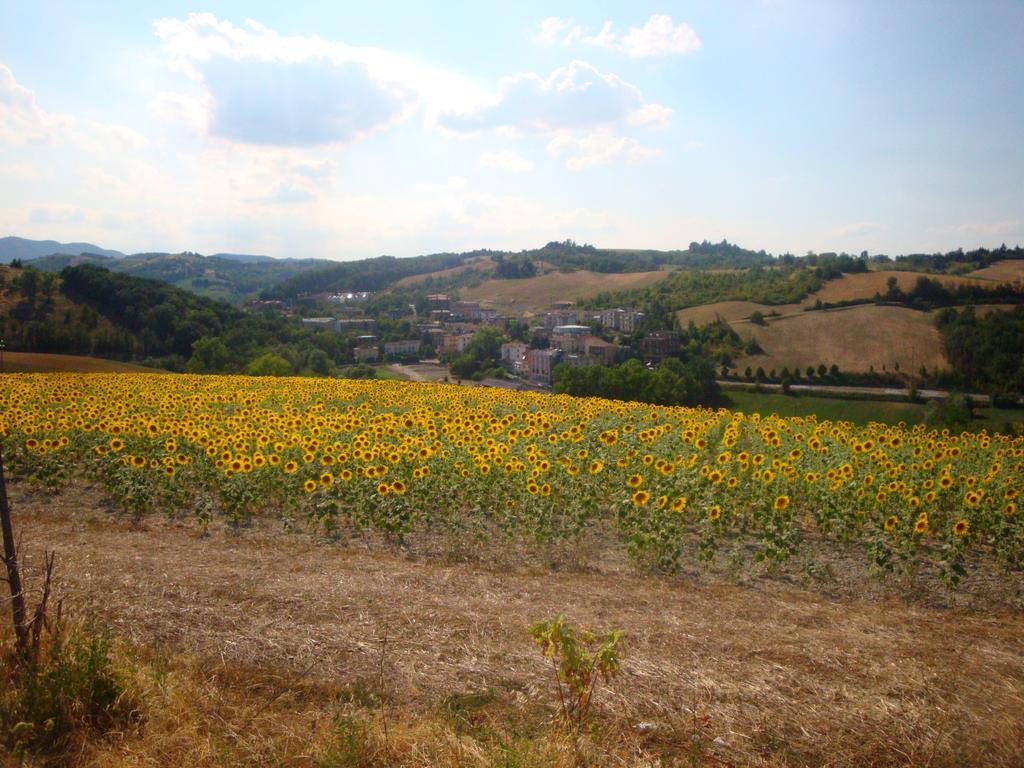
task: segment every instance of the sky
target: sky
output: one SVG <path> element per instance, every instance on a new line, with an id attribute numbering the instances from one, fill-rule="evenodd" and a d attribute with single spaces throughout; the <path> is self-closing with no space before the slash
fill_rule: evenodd
<path id="1" fill-rule="evenodd" d="M 722 240 L 777 254 L 835 251 L 899 254 L 1024 242 L 1024 1 L 718 0 L 683 2 L 301 2 L 69 2 L 0 0 L 0 235 L 89 242 L 127 252 L 184 250 L 348 259 L 483 248 L 521 250 L 568 238 L 605 247 L 683 249 L 693 240 Z"/>

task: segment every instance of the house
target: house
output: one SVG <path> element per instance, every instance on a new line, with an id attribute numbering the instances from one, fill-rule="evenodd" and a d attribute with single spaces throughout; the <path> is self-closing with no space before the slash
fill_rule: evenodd
<path id="1" fill-rule="evenodd" d="M 426 297 L 427 307 L 427 311 L 442 310 L 448 310 L 450 307 L 450 300 L 448 295 L 442 294 L 431 294 Z"/>
<path id="2" fill-rule="evenodd" d="M 612 365 L 614 362 L 617 349 L 617 345 L 594 336 L 586 336 L 583 341 L 583 354 L 592 360 L 595 364 Z"/>
<path id="3" fill-rule="evenodd" d="M 681 348 L 681 339 L 678 332 L 667 330 L 649 332 L 640 342 L 641 353 L 646 360 L 653 361 L 659 361 L 667 357 L 678 354 Z"/>
<path id="4" fill-rule="evenodd" d="M 533 381 L 545 384 L 552 384 L 552 369 L 562 360 L 563 351 L 555 349 L 529 349 L 526 356 L 526 364 L 528 375 Z"/>
<path id="5" fill-rule="evenodd" d="M 567 353 L 576 354 L 583 352 L 584 339 L 591 333 L 589 326 L 572 324 L 557 326 L 553 328 L 550 337 L 551 347 Z"/>
<path id="6" fill-rule="evenodd" d="M 386 358 L 414 358 L 418 356 L 420 345 L 419 339 L 407 339 L 405 340 L 384 342 L 384 353 Z"/>
<path id="7" fill-rule="evenodd" d="M 526 357 L 529 350 L 528 345 L 522 342 L 513 341 L 501 345 L 501 365 L 505 368 L 515 373 L 523 373 L 526 368 Z"/>
<path id="8" fill-rule="evenodd" d="M 641 323 L 644 317 L 643 313 L 631 308 L 623 308 L 619 308 L 603 310 L 600 313 L 600 322 L 606 328 L 626 334 L 634 333 Z"/>
<path id="9" fill-rule="evenodd" d="M 473 339 L 473 335 L 468 333 L 446 333 L 443 337 L 441 345 L 438 351 L 442 354 L 457 354 L 465 351 L 470 345 Z"/>

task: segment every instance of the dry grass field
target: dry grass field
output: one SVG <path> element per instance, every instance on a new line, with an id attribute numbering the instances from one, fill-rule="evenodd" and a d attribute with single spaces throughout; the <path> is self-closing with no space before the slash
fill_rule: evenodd
<path id="1" fill-rule="evenodd" d="M 722 319 L 730 323 L 745 321 L 755 311 L 760 311 L 766 316 L 773 312 L 782 315 L 789 315 L 802 311 L 802 304 L 768 305 L 747 301 L 725 301 L 682 309 L 676 313 L 681 327 L 686 327 L 691 320 L 698 326 Z"/>
<path id="2" fill-rule="evenodd" d="M 91 605 L 117 637 L 138 719 L 121 732 L 82 746 L 68 764 L 99 766 L 490 766 L 572 766 L 572 754 L 556 720 L 550 671 L 526 632 L 528 623 L 561 613 L 582 627 L 625 629 L 622 671 L 597 697 L 593 734 L 584 741 L 584 764 L 595 766 L 747 765 L 752 766 L 1018 766 L 1024 762 L 1024 614 L 996 606 L 932 607 L 909 585 L 903 596 L 869 588 L 841 589 L 753 575 L 735 578 L 697 572 L 672 579 L 639 576 L 613 560 L 584 570 L 562 569 L 479 551 L 469 560 L 317 540 L 300 533 L 283 534 L 267 522 L 235 534 L 216 528 L 200 538 L 193 525 L 152 518 L 136 529 L 102 509 L 98 495 L 86 486 L 56 497 L 35 494 L 20 483 L 11 486 L 13 508 L 32 566 L 47 547 L 58 551 L 58 575 L 67 606 Z"/>
<path id="3" fill-rule="evenodd" d="M 806 312 L 769 320 L 767 326 L 758 326 L 745 321 L 732 323 L 735 329 L 742 337 L 755 337 L 765 353 L 736 360 L 735 364 L 741 371 L 747 366 L 780 370 L 784 367 L 804 369 L 808 366 L 837 365 L 842 371 L 867 371 L 871 365 L 877 371 L 893 369 L 897 362 L 902 371 L 916 371 L 923 365 L 929 369 L 946 367 L 939 331 L 934 327 L 932 314 L 900 307 L 863 305 L 848 308 L 824 311 Z"/>
<path id="4" fill-rule="evenodd" d="M 531 278 L 518 280 L 488 280 L 479 286 L 461 290 L 460 294 L 464 299 L 485 302 L 503 311 L 536 312 L 549 308 L 553 303 L 560 301 L 576 301 L 591 298 L 604 291 L 625 290 L 648 287 L 664 279 L 670 272 L 660 271 L 614 274 L 596 273 L 582 270 L 570 273 L 552 272 Z"/>
<path id="5" fill-rule="evenodd" d="M 1024 260 L 1017 259 L 1001 261 L 979 270 L 969 273 L 969 277 L 1005 283 L 1011 283 L 1024 281 Z"/>
<path id="6" fill-rule="evenodd" d="M 991 287 L 988 282 L 968 277 L 959 277 L 912 272 L 880 271 L 855 274 L 847 274 L 838 279 L 826 282 L 821 290 L 809 297 L 803 304 L 813 304 L 818 299 L 826 303 L 873 297 L 876 293 L 884 295 L 887 290 L 887 283 L 890 277 L 896 277 L 899 288 L 904 291 L 910 291 L 921 276 L 938 280 L 949 288 L 962 284 L 983 284 Z"/>
<path id="7" fill-rule="evenodd" d="M 36 373 L 63 372 L 94 373 L 151 372 L 155 370 L 138 365 L 88 356 L 17 352 L 5 351 L 3 355 L 5 372 Z"/>
<path id="8" fill-rule="evenodd" d="M 403 278 L 397 281 L 395 285 L 403 287 L 413 286 L 425 281 L 428 278 L 442 279 L 456 276 L 469 271 L 480 271 L 493 270 L 495 264 L 488 256 L 483 258 L 475 259 L 458 266 L 422 275 L 414 275 Z"/>

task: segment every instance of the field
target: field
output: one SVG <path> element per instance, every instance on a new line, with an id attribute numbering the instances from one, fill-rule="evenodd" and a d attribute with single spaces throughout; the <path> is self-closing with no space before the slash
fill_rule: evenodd
<path id="1" fill-rule="evenodd" d="M 945 368 L 947 364 L 942 349 L 940 333 L 933 323 L 932 315 L 901 307 L 862 305 L 848 308 L 816 312 L 807 312 L 770 320 L 765 327 L 745 322 L 734 323 L 734 327 L 741 337 L 755 337 L 765 353 L 738 359 L 735 364 L 741 372 L 747 366 L 779 371 L 784 367 L 804 369 L 809 366 L 836 364 L 843 371 L 892 370 L 898 364 L 901 371 L 916 372 L 923 364 L 928 370 Z"/>
<path id="2" fill-rule="evenodd" d="M 1002 260 L 989 266 L 969 273 L 969 277 L 994 281 L 1001 283 L 1014 283 L 1024 281 L 1024 260 Z"/>
<path id="3" fill-rule="evenodd" d="M 806 304 L 813 304 L 818 299 L 825 303 L 831 303 L 873 297 L 876 293 L 882 295 L 886 294 L 888 279 L 895 277 L 900 290 L 907 292 L 913 288 L 920 277 L 926 277 L 940 282 L 949 289 L 962 284 L 979 284 L 991 287 L 987 282 L 974 278 L 974 273 L 967 277 L 959 277 L 912 272 L 889 271 L 865 272 L 864 273 L 846 274 L 839 279 L 827 281 L 820 291 L 810 297 Z"/>
<path id="4" fill-rule="evenodd" d="M 730 408 L 746 413 L 759 413 L 765 416 L 775 414 L 785 417 L 798 417 L 813 416 L 820 420 L 849 421 L 859 425 L 867 425 L 873 422 L 896 424 L 902 421 L 910 426 L 920 424 L 925 416 L 925 404 L 893 401 L 844 399 L 833 397 L 822 397 L 803 394 L 792 396 L 767 392 L 758 393 L 728 388 L 725 393 L 730 402 Z M 974 427 L 991 431 L 1001 430 L 1006 424 L 1024 421 L 1024 409 L 976 408 Z"/>
<path id="5" fill-rule="evenodd" d="M 154 371 L 143 366 L 87 356 L 4 351 L 4 371 L 11 373 L 38 373 L 61 372 L 97 373 L 143 372 Z"/>
<path id="6" fill-rule="evenodd" d="M 459 290 L 462 299 L 485 302 L 503 311 L 528 312 L 539 312 L 560 301 L 578 301 L 592 298 L 604 291 L 628 290 L 649 287 L 663 279 L 670 273 L 666 271 L 661 271 L 609 274 L 581 270 L 569 273 L 555 272 L 530 278 L 515 280 L 488 280 L 478 286 Z"/>
<path id="7" fill-rule="evenodd" d="M 1010 766 L 1024 761 L 1023 528 L 1016 506 L 1024 464 L 1024 438 L 841 424 L 810 417 L 784 418 L 408 382 L 208 376 L 51 374 L 5 376 L 0 394 L 0 426 L 14 509 L 35 576 L 44 547 L 57 547 L 66 606 L 91 604 L 118 639 L 118 668 L 138 713 L 114 738 L 89 742 L 75 751 L 79 764 L 497 765 L 566 766 L 580 762 L 558 718 L 549 667 L 525 631 L 529 623 L 563 613 L 576 625 L 624 631 L 621 672 L 600 691 L 581 748 L 588 765 L 959 765 L 971 761 Z"/>

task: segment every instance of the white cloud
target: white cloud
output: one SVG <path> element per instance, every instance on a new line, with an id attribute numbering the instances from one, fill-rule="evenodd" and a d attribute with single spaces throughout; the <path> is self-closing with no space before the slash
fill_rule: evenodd
<path id="1" fill-rule="evenodd" d="M 422 104 L 428 124 L 438 111 L 468 109 L 486 96 L 468 79 L 401 54 L 377 48 L 358 47 L 313 36 L 284 36 L 252 19 L 240 27 L 208 13 L 192 14 L 185 19 L 161 18 L 153 24 L 172 69 L 186 75 L 193 83 L 192 93 L 161 93 L 150 106 L 156 114 L 177 117 L 195 130 L 230 141 L 273 146 L 309 146 L 350 142 L 405 120 Z"/>
<path id="2" fill-rule="evenodd" d="M 537 36 L 538 41 L 544 43 L 552 43 L 557 42 L 562 32 L 573 27 L 573 22 L 569 19 L 565 19 L 557 17 L 547 17 L 541 21 Z"/>
<path id="3" fill-rule="evenodd" d="M 692 27 L 684 22 L 675 23 L 669 15 L 655 14 L 650 17 L 642 27 L 631 27 L 622 35 L 615 33 L 611 21 L 605 21 L 598 33 L 591 35 L 583 26 L 574 24 L 570 19 L 551 17 L 546 18 L 541 22 L 537 36 L 538 41 L 549 44 L 556 43 L 566 46 L 576 43 L 591 45 L 620 52 L 634 58 L 659 57 L 692 53 L 703 44 Z"/>
<path id="4" fill-rule="evenodd" d="M 567 66 L 556 69 L 547 79 L 533 73 L 520 73 L 500 80 L 497 94 L 486 103 L 467 111 L 442 113 L 438 122 L 443 128 L 455 132 L 474 132 L 494 130 L 512 134 L 555 131 L 622 124 L 637 120 L 650 122 L 656 115 L 662 121 L 672 112 L 666 107 L 645 102 L 638 88 L 613 74 L 604 74 L 584 61 L 574 61 Z"/>
<path id="5" fill-rule="evenodd" d="M 662 154 L 661 150 L 642 145 L 634 139 L 623 137 L 618 137 L 603 133 L 595 133 L 581 137 L 565 134 L 557 135 L 548 145 L 548 152 L 555 157 L 567 156 L 566 167 L 577 172 L 598 165 L 608 165 L 622 162 L 631 164 L 655 158 Z"/>
<path id="6" fill-rule="evenodd" d="M 118 152 L 140 149 L 146 146 L 147 139 L 132 129 L 120 125 L 79 119 L 69 115 L 48 112 L 38 104 L 34 92 L 17 82 L 12 70 L 0 63 L 0 142 L 18 145 L 72 143 L 87 150 L 95 152 L 111 151 Z"/>
<path id="7" fill-rule="evenodd" d="M 523 157 L 515 152 L 504 150 L 497 152 L 484 154 L 480 158 L 480 165 L 485 168 L 494 169 L 505 170 L 517 173 L 528 171 L 534 167 L 533 161 Z"/>

